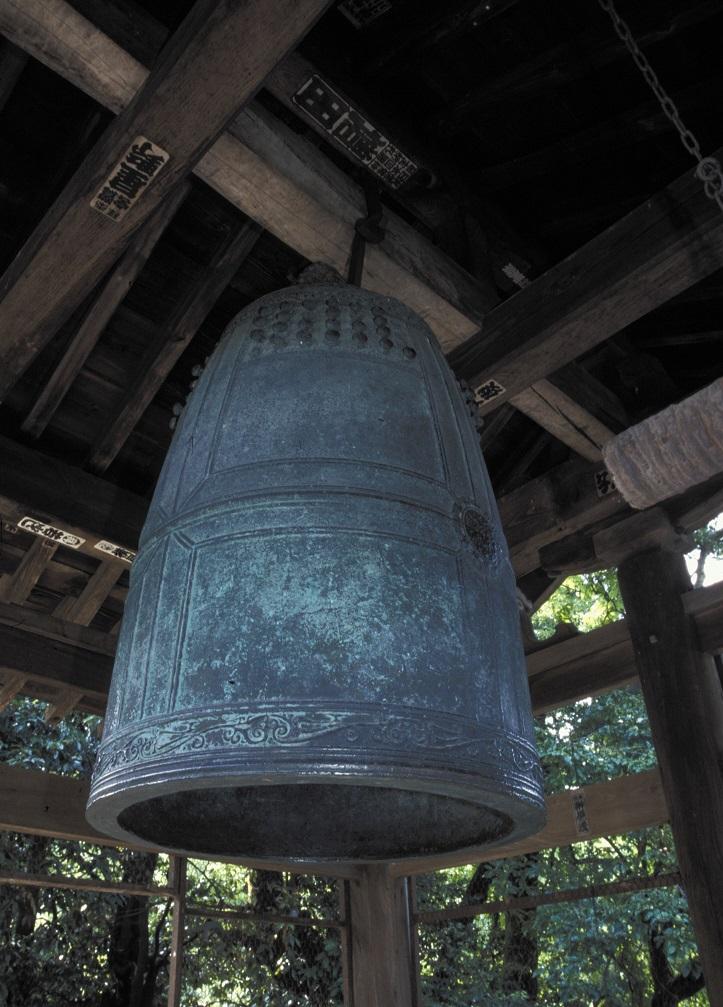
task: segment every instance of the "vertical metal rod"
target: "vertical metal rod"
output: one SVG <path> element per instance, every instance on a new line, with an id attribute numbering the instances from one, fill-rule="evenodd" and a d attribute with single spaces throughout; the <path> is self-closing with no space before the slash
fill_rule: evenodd
<path id="1" fill-rule="evenodd" d="M 168 1007 L 180 1007 L 182 979 L 184 925 L 186 892 L 187 862 L 186 858 L 172 855 L 170 859 L 169 882 L 174 891 L 172 911 L 172 929 L 171 952 L 169 970 Z"/>

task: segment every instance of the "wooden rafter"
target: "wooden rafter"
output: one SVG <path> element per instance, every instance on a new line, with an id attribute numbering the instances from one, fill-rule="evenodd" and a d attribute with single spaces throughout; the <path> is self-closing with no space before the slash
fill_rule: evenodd
<path id="1" fill-rule="evenodd" d="M 485 414 L 603 341 L 723 265 L 723 216 L 715 202 L 705 196 L 700 181 L 689 171 L 488 314 L 483 332 L 450 355 L 451 366 L 473 387 L 487 390 L 479 408 Z"/>
<path id="2" fill-rule="evenodd" d="M 0 296 L 0 393 L 5 392 L 114 261 L 137 229 L 195 166 L 232 116 L 247 102 L 273 67 L 299 40 L 326 6 L 327 0 L 251 0 L 243 4 L 220 3 L 216 0 L 198 0 L 163 50 L 147 78 L 143 69 L 126 108 L 109 127 L 51 208 L 6 273 Z M 69 39 L 73 27 L 62 20 L 67 6 L 52 0 L 5 0 L 0 11 L 0 28 L 20 22 L 37 37 L 37 23 L 49 18 L 57 32 Z M 115 184 L 119 196 L 109 203 L 107 195 Z M 71 254 L 82 247 L 83 256 Z"/>
<path id="3" fill-rule="evenodd" d="M 184 183 L 161 204 L 157 211 L 138 230 L 98 292 L 96 297 L 21 426 L 23 431 L 34 437 L 40 436 L 52 417 L 98 341 L 111 317 L 124 298 L 142 270 L 155 246 L 181 203 L 188 193 L 188 186 Z"/>
<path id="4" fill-rule="evenodd" d="M 116 413 L 91 450 L 87 466 L 94 472 L 103 472 L 109 466 L 123 446 L 129 435 L 210 311 L 252 250 L 261 233 L 261 228 L 252 220 L 242 224 L 220 248 L 196 284 L 178 304 L 155 345 L 151 346 L 139 367 L 137 379 L 127 391 Z"/>

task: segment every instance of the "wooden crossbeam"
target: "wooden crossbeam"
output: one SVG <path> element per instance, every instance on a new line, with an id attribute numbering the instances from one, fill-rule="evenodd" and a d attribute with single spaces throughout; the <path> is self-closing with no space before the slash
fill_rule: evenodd
<path id="1" fill-rule="evenodd" d="M 157 344 L 151 347 L 141 363 L 136 380 L 127 391 L 117 412 L 90 452 L 88 466 L 93 472 L 103 472 L 113 461 L 142 415 L 212 308 L 252 250 L 263 230 L 254 221 L 246 221 L 217 252 L 197 283 L 177 305 L 171 318 L 161 333 Z"/>
<path id="2" fill-rule="evenodd" d="M 189 189 L 187 184 L 182 184 L 161 205 L 136 233 L 99 291 L 96 297 L 21 426 L 23 431 L 34 437 L 40 436 L 65 396 L 103 332 L 112 315 L 125 297 L 145 265 L 152 251 L 181 203 L 187 196 Z"/>
<path id="3" fill-rule="evenodd" d="M 195 166 L 229 120 L 252 95 L 279 59 L 292 49 L 327 5 L 327 0 L 250 0 L 242 4 L 198 0 L 162 51 L 150 74 L 127 96 L 133 98 L 100 139 L 9 268 L 2 284 L 0 307 L 0 395 L 8 389 L 121 252 L 136 229 Z M 38 23 L 44 19 L 69 41 L 74 27 L 62 20 L 67 6 L 50 0 L 5 0 L 0 11 L 0 28 L 20 22 L 38 40 Z M 83 256 L 72 254 L 82 247 Z M 112 64 L 106 71 L 114 76 Z"/>
<path id="4" fill-rule="evenodd" d="M 659 773 L 657 768 L 644 773 L 619 777 L 613 780 L 555 794 L 546 798 L 547 822 L 542 832 L 510 844 L 501 843 L 475 853 L 468 851 L 396 862 L 391 869 L 394 874 L 416 874 L 469 863 L 516 857 L 546 849 L 555 848 L 604 836 L 616 835 L 665 823 L 669 818 Z"/>
<path id="5" fill-rule="evenodd" d="M 28 58 L 26 53 L 16 47 L 6 39 L 0 37 L 0 112 L 4 108 L 14 89 L 16 83 L 27 63 Z"/>
<path id="6" fill-rule="evenodd" d="M 109 593 L 116 583 L 124 568 L 119 562 L 109 561 L 103 561 L 92 574 L 82 592 L 78 597 L 67 597 L 61 600 L 53 613 L 55 617 L 88 626 L 107 598 Z"/>
<path id="7" fill-rule="evenodd" d="M 577 454 L 591 461 L 601 461 L 603 445 L 614 436 L 613 432 L 589 412 L 574 398 L 562 391 L 546 379 L 542 379 L 510 399 L 516 408 L 558 439 L 569 445 Z"/>
<path id="8" fill-rule="evenodd" d="M 366 213 L 363 190 L 305 140 L 253 102 L 197 163 L 194 172 L 233 204 L 310 260 L 323 260 L 346 272 L 355 221 Z M 115 113 L 129 105 L 148 77 L 145 68 L 63 0 L 9 0 L 0 7 L 0 30 L 15 43 Z M 427 319 L 443 345 L 452 345 L 475 332 L 485 312 L 494 300 L 460 267 L 392 212 L 386 215 L 387 238 L 382 245 L 369 246 L 365 260 L 365 286 L 401 298 Z M 287 0 L 278 6 L 280 19 L 287 4 L 295 13 L 300 5 Z M 267 23 L 263 30 L 274 35 Z"/>
<path id="9" fill-rule="evenodd" d="M 564 791 L 547 798 L 548 821 L 544 829 L 536 835 L 512 844 L 503 844 L 473 853 L 469 851 L 395 862 L 391 869 L 393 875 L 415 874 L 457 865 L 504 858 L 566 845 L 607 835 L 615 835 L 664 823 L 668 816 L 658 769 L 630 775 L 570 791 Z M 114 846 L 121 844 L 98 833 L 84 820 L 89 786 L 87 781 L 40 771 L 0 765 L 0 829 Z M 335 864 L 316 865 L 310 864 L 291 871 L 349 877 L 357 875 L 356 868 Z M 245 861 L 234 860 L 248 865 L 275 869 L 272 864 L 257 860 Z"/>
<path id="10" fill-rule="evenodd" d="M 84 816 L 88 799 L 89 780 L 0 764 L 0 830 L 15 831 L 61 839 L 87 842 L 98 845 L 118 847 L 126 845 L 102 835 L 89 825 Z M 296 870 L 287 865 L 272 861 L 231 859 L 227 861 L 261 869 L 291 871 L 297 873 L 323 874 L 334 877 L 350 878 L 356 876 L 356 869 L 350 865 L 310 863 Z"/>
<path id="11" fill-rule="evenodd" d="M 389 213 L 385 243 L 368 248 L 364 285 L 401 298 L 430 322 L 444 349 L 451 350 L 477 330 L 484 315 L 484 332 L 451 356 L 461 375 L 488 387 L 482 411 L 489 410 L 543 378 L 723 264 L 723 218 L 689 172 L 494 310 L 474 280 L 401 220 Z M 362 191 L 315 148 L 255 104 L 244 111 L 199 164 L 196 172 L 222 195 L 305 256 L 346 269 L 354 222 L 365 210 Z M 11 39 L 107 106 L 116 109 L 124 107 L 142 84 L 146 70 L 61 0 L 48 0 L 29 23 L 15 4 L 0 14 L 0 27 Z"/>
<path id="12" fill-rule="evenodd" d="M 0 597 L 2 601 L 20 604 L 27 599 L 48 564 L 52 559 L 58 547 L 56 543 L 41 537 L 37 537 L 23 556 L 18 567 L 11 575 L 4 575 L 0 580 Z"/>
<path id="13" fill-rule="evenodd" d="M 485 414 L 614 334 L 723 265 L 723 217 L 715 202 L 704 195 L 700 182 L 689 171 L 495 309 L 486 317 L 483 331 L 453 353 L 449 359 L 455 369 L 473 387 L 486 390 L 480 408 Z"/>

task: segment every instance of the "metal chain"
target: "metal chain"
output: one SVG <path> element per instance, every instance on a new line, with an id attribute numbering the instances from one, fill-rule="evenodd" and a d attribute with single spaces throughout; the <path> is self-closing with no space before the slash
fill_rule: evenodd
<path id="1" fill-rule="evenodd" d="M 683 122 L 679 111 L 675 103 L 662 86 L 655 72 L 638 45 L 628 25 L 619 15 L 612 0 L 598 0 L 600 6 L 610 17 L 616 32 L 629 51 L 635 63 L 658 100 L 664 113 L 677 130 L 686 151 L 697 161 L 696 176 L 702 183 L 707 197 L 716 202 L 723 212 L 723 168 L 716 157 L 703 157 L 697 137 Z"/>

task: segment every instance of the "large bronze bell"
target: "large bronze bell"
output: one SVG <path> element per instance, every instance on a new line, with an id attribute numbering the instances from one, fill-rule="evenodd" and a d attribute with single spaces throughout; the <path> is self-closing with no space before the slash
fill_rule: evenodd
<path id="1" fill-rule="evenodd" d="M 427 325 L 402 303 L 345 285 L 318 284 L 278 291 L 247 307 L 231 324 L 188 401 L 155 491 L 132 575 L 87 817 L 100 831 L 122 839 L 190 853 L 290 861 L 395 859 L 517 838 L 541 828 L 544 818 L 540 769 L 535 747 L 513 577 L 471 410 Z"/>

